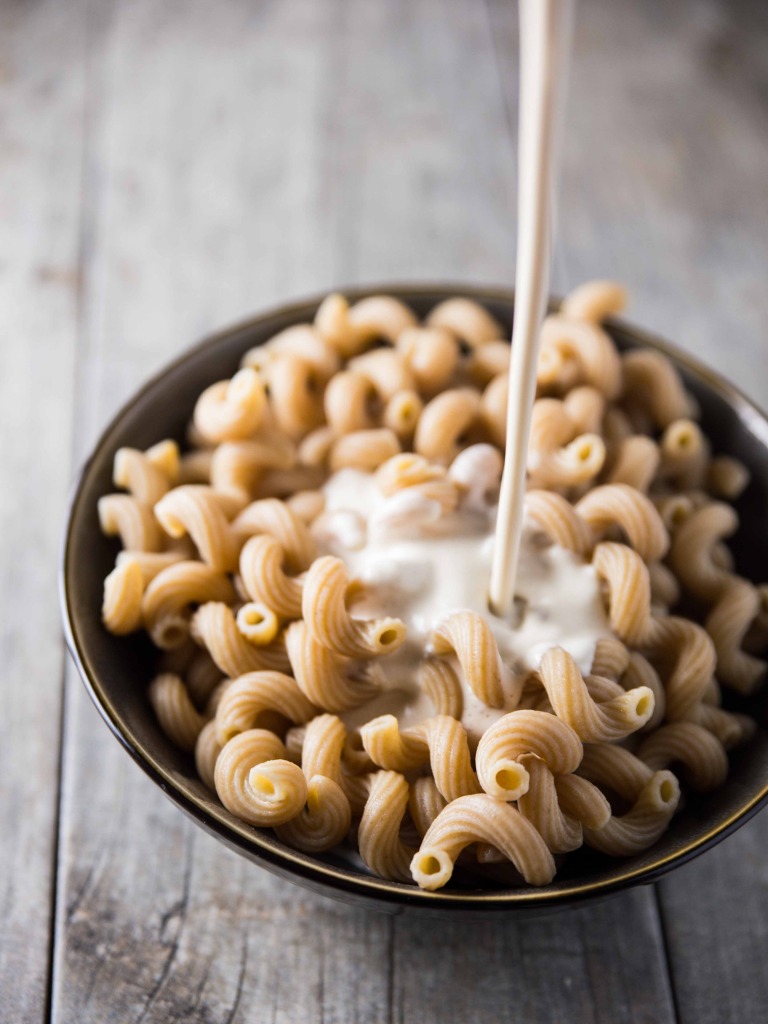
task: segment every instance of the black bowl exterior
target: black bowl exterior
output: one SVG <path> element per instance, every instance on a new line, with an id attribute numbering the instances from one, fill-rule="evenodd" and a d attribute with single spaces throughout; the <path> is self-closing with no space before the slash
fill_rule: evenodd
<path id="1" fill-rule="evenodd" d="M 227 812 L 197 778 L 191 758 L 176 749 L 159 729 L 145 692 L 157 654 L 147 639 L 114 637 L 105 631 L 100 620 L 103 580 L 115 563 L 116 543 L 99 532 L 97 499 L 112 490 L 113 455 L 122 445 L 145 449 L 166 436 L 182 441 L 196 398 L 209 383 L 232 375 L 245 351 L 292 324 L 312 320 L 320 297 L 273 310 L 203 341 L 161 372 L 124 406 L 104 432 L 75 485 L 66 529 L 60 577 L 61 601 L 68 646 L 93 701 L 117 739 L 166 794 L 208 832 L 271 871 L 323 894 L 396 913 L 406 908 L 477 913 L 502 910 L 539 914 L 603 897 L 634 884 L 648 883 L 715 844 L 750 818 L 768 799 L 768 716 L 765 696 L 749 702 L 733 699 L 733 706 L 757 716 L 760 727 L 752 742 L 732 755 L 728 780 L 721 789 L 705 798 L 692 798 L 661 840 L 648 851 L 627 860 L 613 860 L 585 851 L 569 856 L 554 882 L 545 887 L 492 888 L 480 879 L 461 878 L 446 891 L 426 892 L 409 885 L 388 882 L 354 870 L 341 858 L 308 856 L 283 845 L 270 830 L 253 829 Z M 619 347 L 652 346 L 674 359 L 701 406 L 703 429 L 713 441 L 714 452 L 738 456 L 751 469 L 752 483 L 737 504 L 742 524 L 733 546 L 739 572 L 757 581 L 768 579 L 768 549 L 762 540 L 768 505 L 768 420 L 751 402 L 724 381 L 663 341 L 616 320 L 608 326 Z M 422 316 L 444 298 L 461 293 L 482 302 L 509 330 L 514 296 L 506 290 L 463 286 L 386 286 L 344 289 L 350 300 L 382 292 L 400 297 Z"/>

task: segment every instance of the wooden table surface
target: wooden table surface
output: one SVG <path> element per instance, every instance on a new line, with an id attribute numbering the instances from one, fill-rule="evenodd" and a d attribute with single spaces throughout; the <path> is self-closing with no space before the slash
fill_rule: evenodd
<path id="1" fill-rule="evenodd" d="M 203 334 L 273 303 L 346 282 L 444 279 L 509 284 L 513 280 L 516 68 L 516 6 L 508 0 L 34 0 L 0 2 L 0 436 L 1 693 L 0 1020 L 16 1022 L 341 1022 L 747 1022 L 768 1021 L 768 813 L 658 886 L 636 889 L 598 906 L 522 924 L 509 920 L 442 923 L 372 914 L 308 894 L 245 862 L 187 821 L 123 753 L 91 706 L 61 642 L 55 576 L 67 490 L 103 423 L 148 375 Z M 560 291 L 590 276 L 614 276 L 632 286 L 632 317 L 700 355 L 759 401 L 768 402 L 768 9 L 762 0 L 582 0 L 578 12 L 563 171 L 555 287 Z"/>

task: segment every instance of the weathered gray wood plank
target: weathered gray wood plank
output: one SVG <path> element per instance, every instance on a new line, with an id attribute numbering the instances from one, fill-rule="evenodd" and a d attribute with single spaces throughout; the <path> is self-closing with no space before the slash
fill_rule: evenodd
<path id="1" fill-rule="evenodd" d="M 767 293 L 764 284 L 768 255 L 768 105 L 768 10 L 764 4 L 745 2 L 612 4 L 607 0 L 580 3 L 560 207 L 561 246 L 558 287 L 563 290 L 584 277 L 609 273 L 630 284 L 635 297 L 632 316 L 690 350 L 734 381 L 765 406 L 768 400 Z M 764 964 L 768 938 L 768 888 L 764 853 L 768 845 L 768 816 L 763 814 L 736 836 L 660 885 L 660 898 L 677 1006 L 682 1022 L 731 1022 L 768 1019 L 768 976 Z M 505 70 L 515 46 L 515 28 L 506 4 L 494 1 L 491 8 L 498 50 Z M 503 74 L 508 104 L 514 104 L 515 79 Z"/>
<path id="2" fill-rule="evenodd" d="M 765 964 L 768 945 L 768 859 L 768 825 L 765 812 L 721 845 L 660 884 L 661 907 L 674 986 L 678 998 L 680 1024 L 733 1024 L 737 1022 L 765 1020 L 768 1013 L 768 979 Z"/>
<path id="3" fill-rule="evenodd" d="M 101 97 L 92 118 L 90 252 L 86 281 L 86 353 L 80 368 L 81 455 L 111 408 L 156 365 L 199 333 L 282 297 L 345 280 L 415 277 L 510 279 L 513 249 L 510 147 L 484 10 L 472 4 L 443 5 L 308 3 L 267 5 L 145 4 L 118 5 L 94 64 L 93 85 Z M 564 1019 L 576 996 L 585 1021 L 609 1018 L 633 1005 L 636 1020 L 670 1020 L 670 1003 L 653 904 L 643 893 L 554 922 L 517 927 L 497 922 L 471 926 L 471 952 L 462 925 L 440 926 L 440 988 L 423 995 L 424 942 L 436 925 L 388 920 L 308 896 L 242 863 L 186 822 L 127 761 L 71 677 L 68 687 L 54 1013 L 55 1021 L 204 1020 L 365 1021 L 443 1018 L 446 1004 L 459 1003 L 463 1020 L 477 1019 L 466 994 L 483 977 L 488 982 L 476 1003 L 490 1020 L 512 995 Z M 583 994 L 582 971 L 597 971 L 597 951 L 608 957 L 615 945 L 615 980 L 596 1001 Z M 643 937 L 648 954 L 642 975 L 629 970 L 616 933 L 621 922 Z M 520 950 L 525 973 L 504 958 L 508 947 Z"/>
<path id="4" fill-rule="evenodd" d="M 1 6 L 0 11 L 0 431 L 0 664 L 0 703 L 2 710 L 0 753 L 0 917 L 0 1016 L 17 1024 L 44 1020 L 50 962 L 63 656 L 56 593 L 56 563 L 68 481 L 72 410 L 71 386 L 77 330 L 78 240 L 84 108 L 84 4 L 77 0 L 64 9 L 53 2 Z"/>

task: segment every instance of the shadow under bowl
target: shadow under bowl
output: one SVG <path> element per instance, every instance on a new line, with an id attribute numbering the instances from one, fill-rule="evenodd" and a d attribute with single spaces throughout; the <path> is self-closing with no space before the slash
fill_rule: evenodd
<path id="1" fill-rule="evenodd" d="M 751 818 L 768 800 L 768 702 L 764 695 L 748 700 L 734 698 L 726 705 L 756 716 L 760 728 L 749 744 L 731 754 L 729 775 L 723 787 L 705 797 L 691 796 L 659 842 L 638 856 L 616 861 L 585 849 L 569 855 L 550 886 L 506 888 L 457 872 L 449 888 L 426 893 L 412 885 L 384 881 L 354 869 L 342 854 L 311 856 L 285 846 L 270 830 L 252 828 L 229 813 L 197 778 L 192 758 L 175 748 L 160 729 L 146 695 L 158 653 L 144 637 L 115 638 L 103 628 L 100 614 L 104 579 L 114 566 L 117 544 L 100 533 L 97 511 L 98 498 L 112 491 L 112 465 L 115 452 L 124 445 L 144 450 L 166 436 L 182 442 L 197 397 L 208 384 L 233 375 L 244 352 L 292 324 L 311 321 L 322 297 L 281 306 L 208 338 L 181 356 L 146 384 L 117 414 L 102 435 L 76 482 L 67 521 L 60 576 L 61 602 L 68 646 L 89 694 L 115 737 L 164 793 L 209 833 L 264 868 L 324 895 L 394 913 L 407 909 L 479 913 L 504 910 L 528 916 L 602 898 L 636 884 L 647 884 L 713 846 Z M 649 346 L 672 358 L 701 407 L 701 422 L 715 453 L 736 456 L 750 468 L 751 484 L 736 504 L 742 525 L 732 545 L 738 572 L 755 581 L 768 580 L 768 549 L 763 540 L 768 511 L 768 420 L 756 406 L 724 380 L 666 342 L 613 319 L 605 325 L 621 349 Z M 387 286 L 345 289 L 350 300 L 384 292 L 402 299 L 421 317 L 443 299 L 460 294 L 477 300 L 510 329 L 514 297 L 508 290 L 460 285 Z"/>

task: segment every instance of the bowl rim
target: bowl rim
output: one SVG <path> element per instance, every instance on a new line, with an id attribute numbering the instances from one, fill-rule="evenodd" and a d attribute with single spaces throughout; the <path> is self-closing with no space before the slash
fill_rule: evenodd
<path id="1" fill-rule="evenodd" d="M 425 890 L 407 883 L 393 882 L 323 861 L 283 845 L 272 845 L 270 833 L 210 812 L 192 795 L 183 791 L 175 775 L 150 753 L 124 722 L 100 684 L 99 675 L 90 662 L 69 598 L 76 579 L 70 556 L 73 535 L 80 516 L 83 493 L 94 459 L 110 442 L 126 414 L 165 378 L 197 353 L 212 350 L 225 339 L 277 319 L 298 323 L 301 316 L 309 317 L 331 290 L 306 297 L 277 304 L 203 337 L 162 366 L 123 403 L 102 430 L 76 474 L 69 492 L 58 567 L 58 594 L 66 644 L 82 682 L 106 725 L 129 755 L 175 804 L 205 829 L 233 849 L 267 869 L 305 885 L 320 886 L 327 896 L 367 898 L 378 902 L 382 910 L 391 905 L 472 912 L 520 908 L 555 909 L 612 894 L 637 884 L 650 884 L 674 868 L 691 861 L 748 822 L 768 801 L 768 783 L 719 824 L 645 867 L 627 868 L 608 879 L 560 884 L 556 887 L 487 891 Z M 685 351 L 652 332 L 611 315 L 603 323 L 639 344 L 661 352 L 723 398 L 768 450 L 768 415 L 736 386 Z M 333 288 L 352 302 L 376 294 L 391 295 L 405 302 L 434 296 L 438 301 L 455 296 L 506 304 L 514 308 L 514 290 L 507 287 L 464 282 L 413 283 L 386 282 Z M 550 296 L 550 312 L 559 308 L 560 298 Z"/>

